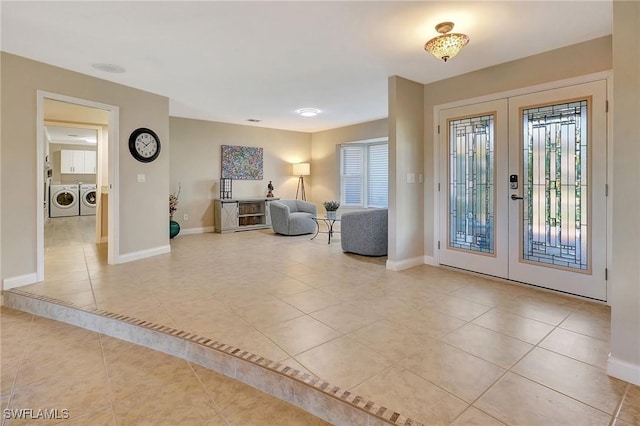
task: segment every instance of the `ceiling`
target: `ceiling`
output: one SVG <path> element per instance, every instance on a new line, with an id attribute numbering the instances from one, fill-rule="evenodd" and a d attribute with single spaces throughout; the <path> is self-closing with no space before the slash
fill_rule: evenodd
<path id="1" fill-rule="evenodd" d="M 612 34 L 612 1 L 467 1 L 303 1 L 293 2 L 245 1 L 83 2 L 1 1 L 1 47 L 3 51 L 162 95 L 170 98 L 170 115 L 175 116 L 308 132 L 313 132 L 387 117 L 387 92 L 388 76 L 398 75 L 424 84 L 549 50 Z M 468 34 L 471 40 L 459 55 L 444 64 L 423 50 L 424 42 L 437 35 L 434 26 L 441 21 L 454 21 L 454 31 Z M 91 67 L 96 63 L 112 64 L 125 68 L 125 73 L 108 73 Z M 299 117 L 294 111 L 304 107 L 318 108 L 322 112 L 314 118 Z M 250 123 L 246 119 L 259 119 L 260 123 Z"/>
<path id="2" fill-rule="evenodd" d="M 58 126 L 49 125 L 44 127 L 50 143 L 56 144 L 79 145 L 96 146 L 97 140 L 97 131 L 95 128 Z"/>

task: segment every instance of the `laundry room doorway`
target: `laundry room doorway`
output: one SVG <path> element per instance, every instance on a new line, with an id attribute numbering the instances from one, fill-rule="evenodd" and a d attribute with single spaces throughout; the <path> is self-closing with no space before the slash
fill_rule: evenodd
<path id="1" fill-rule="evenodd" d="M 37 150 L 39 160 L 37 170 L 39 184 L 37 198 L 39 211 L 37 229 L 37 269 L 38 281 L 49 279 L 55 274 L 53 265 L 69 265 L 69 259 L 77 258 L 79 265 L 85 265 L 86 255 L 91 253 L 102 258 L 104 262 L 113 263 L 117 256 L 118 229 L 115 214 L 118 200 L 116 188 L 117 150 L 118 107 L 46 92 L 38 91 Z"/>

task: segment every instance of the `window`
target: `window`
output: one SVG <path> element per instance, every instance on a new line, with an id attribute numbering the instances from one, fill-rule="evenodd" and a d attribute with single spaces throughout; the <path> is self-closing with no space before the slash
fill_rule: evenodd
<path id="1" fill-rule="evenodd" d="M 388 206 L 388 143 L 387 138 L 368 142 L 351 143 L 339 145 L 340 171 L 340 203 L 346 207 L 375 207 L 384 208 Z"/>

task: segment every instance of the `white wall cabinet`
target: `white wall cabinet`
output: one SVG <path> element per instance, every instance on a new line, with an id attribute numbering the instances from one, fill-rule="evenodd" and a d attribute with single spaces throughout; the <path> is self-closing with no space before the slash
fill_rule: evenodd
<path id="1" fill-rule="evenodd" d="M 218 199 L 214 200 L 214 219 L 215 231 L 219 233 L 224 233 L 255 229 L 262 229 L 271 227 L 269 203 L 274 200 L 278 200 L 279 198 L 261 198 L 257 199 Z"/>
<path id="2" fill-rule="evenodd" d="M 96 151 L 84 151 L 84 173 L 88 174 L 92 174 L 96 173 L 97 158 L 97 154 Z"/>
<path id="3" fill-rule="evenodd" d="M 97 157 L 95 151 L 69 150 L 61 150 L 61 174 L 92 174 L 96 173 L 96 163 Z"/>

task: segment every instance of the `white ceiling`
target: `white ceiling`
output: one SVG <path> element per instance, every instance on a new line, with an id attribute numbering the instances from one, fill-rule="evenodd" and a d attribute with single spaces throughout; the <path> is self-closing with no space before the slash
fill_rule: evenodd
<path id="1" fill-rule="evenodd" d="M 408 1 L 348 1 L 250 2 L 239 1 L 101 2 L 13 2 L 1 1 L 1 49 L 7 52 L 166 96 L 170 99 L 170 115 L 175 116 L 310 132 L 387 117 L 387 77 L 397 75 L 422 83 L 432 82 L 489 66 L 606 35 L 612 32 L 612 1 Z M 441 21 L 455 21 L 454 31 L 469 34 L 471 42 L 458 56 L 444 64 L 423 50 L 424 42 L 437 35 L 433 27 Z M 91 68 L 94 63 L 116 64 L 126 69 L 126 73 L 114 74 Z M 294 110 L 303 107 L 316 107 L 323 112 L 315 118 L 298 117 Z M 247 123 L 249 117 L 262 120 L 259 124 Z"/>
<path id="2" fill-rule="evenodd" d="M 50 125 L 45 127 L 45 131 L 50 142 L 51 143 L 58 144 L 81 145 L 96 146 L 97 140 L 97 129 L 60 126 L 56 126 Z"/>

